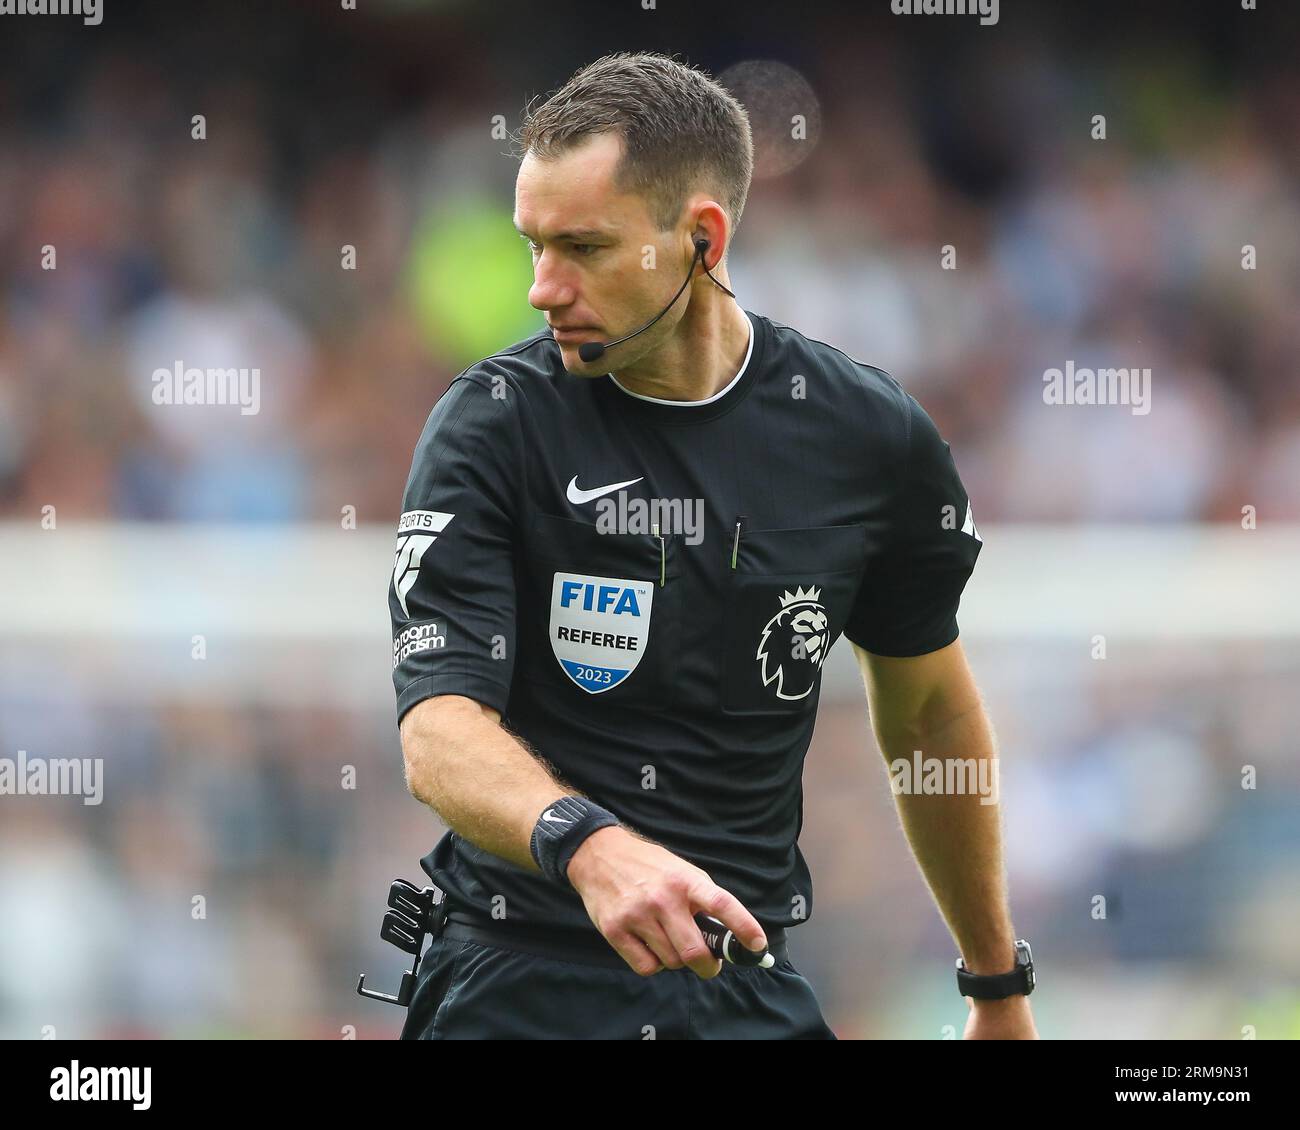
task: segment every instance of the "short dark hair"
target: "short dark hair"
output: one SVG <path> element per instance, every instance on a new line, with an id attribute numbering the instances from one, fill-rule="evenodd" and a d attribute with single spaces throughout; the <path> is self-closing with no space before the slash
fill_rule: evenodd
<path id="1" fill-rule="evenodd" d="M 647 201 L 652 219 L 661 232 L 676 224 L 686 197 L 699 187 L 714 191 L 728 212 L 733 232 L 739 224 L 753 174 L 753 140 L 748 116 L 742 105 L 708 73 L 661 54 L 619 52 L 601 58 L 579 70 L 538 108 L 527 107 L 518 140 L 520 158 L 531 152 L 543 160 L 558 157 L 587 137 L 612 131 L 622 135 L 624 151 L 614 178 L 619 191 L 640 193 Z"/>

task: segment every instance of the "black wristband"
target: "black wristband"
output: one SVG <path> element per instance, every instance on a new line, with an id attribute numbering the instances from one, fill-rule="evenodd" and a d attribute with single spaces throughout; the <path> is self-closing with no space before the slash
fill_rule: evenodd
<path id="1" fill-rule="evenodd" d="M 536 822 L 530 842 L 530 851 L 542 872 L 551 880 L 563 886 L 570 886 L 567 879 L 567 869 L 572 856 L 586 838 L 599 829 L 618 824 L 618 818 L 590 800 L 577 796 L 565 796 L 547 807 Z"/>
<path id="2" fill-rule="evenodd" d="M 964 959 L 958 959 L 956 963 L 959 990 L 963 996 L 986 1000 L 997 1000 L 1020 994 L 1027 996 L 1032 992 L 1036 981 L 1031 950 L 1028 941 L 1020 939 L 1015 942 L 1016 963 L 1011 971 L 1000 974 L 980 975 L 972 974 L 966 970 Z"/>

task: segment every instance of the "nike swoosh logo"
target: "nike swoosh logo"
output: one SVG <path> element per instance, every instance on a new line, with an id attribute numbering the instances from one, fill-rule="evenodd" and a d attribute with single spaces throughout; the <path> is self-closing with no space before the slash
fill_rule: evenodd
<path id="1" fill-rule="evenodd" d="M 643 477 L 585 490 L 577 487 L 576 474 L 568 484 L 566 493 L 569 501 L 576 505 L 580 505 L 606 494 L 642 481 Z"/>
<path id="2" fill-rule="evenodd" d="M 549 822 L 570 823 L 571 821 L 566 820 L 555 815 L 553 809 L 548 809 L 542 814 L 542 819 Z"/>

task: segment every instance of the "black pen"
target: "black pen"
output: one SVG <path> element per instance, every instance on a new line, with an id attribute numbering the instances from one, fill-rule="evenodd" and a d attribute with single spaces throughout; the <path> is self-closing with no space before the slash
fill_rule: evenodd
<path id="1" fill-rule="evenodd" d="M 700 911 L 693 918 L 699 927 L 710 950 L 714 956 L 738 966 L 770 968 L 776 964 L 775 959 L 766 946 L 760 951 L 749 950 L 724 923 Z"/>

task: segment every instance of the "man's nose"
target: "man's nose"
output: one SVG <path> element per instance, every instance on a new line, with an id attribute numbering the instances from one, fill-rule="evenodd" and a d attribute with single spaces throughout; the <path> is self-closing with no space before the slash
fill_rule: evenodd
<path id="1" fill-rule="evenodd" d="M 567 276 L 567 269 L 557 258 L 551 257 L 544 251 L 536 260 L 534 266 L 534 282 L 529 292 L 528 301 L 535 309 L 543 311 L 572 305 L 576 299 L 576 288 Z"/>

